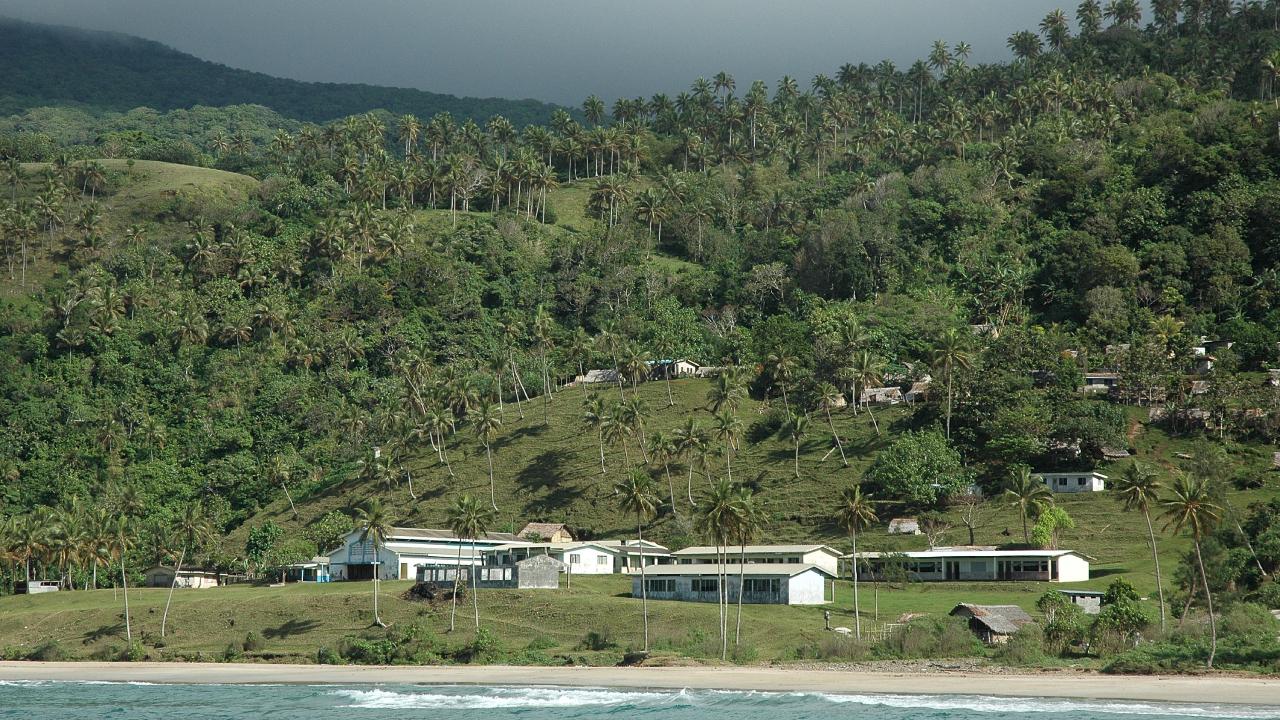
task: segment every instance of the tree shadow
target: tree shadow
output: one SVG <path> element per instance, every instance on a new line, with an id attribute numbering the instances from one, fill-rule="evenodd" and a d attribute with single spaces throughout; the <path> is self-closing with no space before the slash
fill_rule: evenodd
<path id="1" fill-rule="evenodd" d="M 560 486 L 549 493 L 536 499 L 531 499 L 525 506 L 526 512 L 536 516 L 545 515 L 554 510 L 562 510 L 583 497 L 584 493 L 580 488 Z"/>
<path id="2" fill-rule="evenodd" d="M 1125 574 L 1127 570 L 1120 568 L 1104 568 L 1100 569 L 1090 569 L 1090 580 L 1098 579 L 1112 575 Z"/>
<path id="3" fill-rule="evenodd" d="M 266 638 L 273 639 L 282 639 L 290 637 L 294 635 L 307 633 L 319 627 L 319 622 L 312 620 L 306 620 L 292 619 L 278 627 L 264 629 L 263 634 Z"/>
<path id="4" fill-rule="evenodd" d="M 123 623 L 114 623 L 116 624 L 103 625 L 95 629 L 86 632 L 82 637 L 83 644 L 90 644 L 109 637 L 123 636 L 125 628 Z"/>
<path id="5" fill-rule="evenodd" d="M 536 437 L 545 434 L 550 429 L 549 425 L 543 425 L 539 419 L 533 424 L 523 426 L 498 438 L 492 443 L 492 447 L 495 451 L 512 445 L 515 441 L 530 437 Z"/>
<path id="6" fill-rule="evenodd" d="M 567 478 L 563 473 L 563 469 L 569 461 L 569 454 L 562 450 L 547 450 L 537 455 L 521 470 L 516 475 L 516 482 L 522 489 L 531 492 L 554 486 L 561 486 Z"/>

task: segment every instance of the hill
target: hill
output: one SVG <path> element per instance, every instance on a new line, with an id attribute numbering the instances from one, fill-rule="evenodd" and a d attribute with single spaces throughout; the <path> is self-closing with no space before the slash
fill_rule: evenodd
<path id="1" fill-rule="evenodd" d="M 480 121 L 500 114 L 517 126 L 547 122 L 556 106 L 538 101 L 491 98 L 465 98 L 411 89 L 352 84 L 299 82 L 211 63 L 149 40 L 121 34 L 91 31 L 0 18 L 0 116 L 19 113 L 38 106 L 67 105 L 122 112 L 143 106 L 162 111 L 200 106 L 255 104 L 266 106 L 287 117 L 316 123 L 377 109 L 426 117 L 443 112 Z"/>

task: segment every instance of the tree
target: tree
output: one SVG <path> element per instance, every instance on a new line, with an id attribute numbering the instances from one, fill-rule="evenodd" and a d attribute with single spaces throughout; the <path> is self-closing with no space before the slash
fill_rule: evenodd
<path id="1" fill-rule="evenodd" d="M 626 514 L 634 514 L 636 518 L 638 538 L 640 545 L 641 588 L 643 621 L 643 652 L 649 652 L 649 629 L 647 599 L 647 584 L 643 543 L 643 529 L 645 522 L 656 514 L 659 501 L 653 490 L 652 480 L 647 471 L 640 468 L 633 468 L 631 472 L 614 486 L 614 492 L 618 499 L 619 509 Z"/>
<path id="2" fill-rule="evenodd" d="M 964 465 L 958 452 L 935 430 L 905 432 L 876 456 L 864 479 L 883 498 L 903 502 L 916 507 L 932 507 L 965 490 L 971 482 L 971 473 Z"/>
<path id="3" fill-rule="evenodd" d="M 1211 593 L 1203 560 L 1202 541 L 1221 519 L 1222 509 L 1214 500 L 1215 494 L 1209 481 L 1181 474 L 1170 489 L 1170 496 L 1162 502 L 1166 527 L 1178 532 L 1186 531 L 1191 534 L 1202 586 L 1204 590 L 1209 621 L 1211 644 L 1206 666 L 1212 668 L 1217 646 L 1216 628 Z"/>
<path id="4" fill-rule="evenodd" d="M 462 540 L 471 539 L 472 553 L 474 558 L 477 539 L 486 533 L 493 516 L 493 510 L 486 508 L 477 500 L 469 495 L 462 495 L 450 506 L 447 513 L 447 522 L 451 530 L 459 541 L 458 557 L 451 611 L 450 628 L 451 633 L 455 629 L 456 611 L 456 603 L 460 579 L 463 572 L 463 565 L 461 556 Z M 476 595 L 476 588 L 478 577 L 475 564 L 467 563 L 472 579 L 470 590 L 473 600 L 475 628 L 479 629 L 478 599 Z"/>
<path id="5" fill-rule="evenodd" d="M 860 485 L 853 485 L 842 490 L 839 497 L 835 518 L 837 524 L 849 534 L 852 547 L 851 555 L 853 568 L 853 582 L 855 629 L 856 637 L 861 638 L 857 562 L 857 531 L 877 521 L 877 517 L 873 507 L 874 500 L 871 495 L 863 493 Z"/>
<path id="6" fill-rule="evenodd" d="M 855 393 L 858 386 L 862 386 L 864 393 L 867 388 L 877 385 L 881 381 L 883 364 L 874 354 L 867 350 L 860 350 L 855 352 L 850 360 L 849 370 L 855 385 Z M 877 435 L 881 434 L 869 401 L 864 404 L 871 419 Z M 861 399 L 855 394 L 855 403 Z"/>
<path id="7" fill-rule="evenodd" d="M 1057 505 L 1041 502 L 1038 506 L 1038 512 L 1035 524 L 1031 530 L 1031 539 L 1033 544 L 1041 548 L 1058 549 L 1058 537 L 1060 530 L 1074 528 L 1075 524 L 1067 512 Z"/>
<path id="8" fill-rule="evenodd" d="M 674 442 L 679 453 L 683 458 L 686 464 L 688 472 L 687 495 L 691 506 L 697 506 L 692 494 L 692 475 L 695 461 L 701 453 L 705 452 L 707 444 L 707 439 L 705 431 L 693 417 L 686 417 L 685 424 L 676 430 L 674 434 Z"/>
<path id="9" fill-rule="evenodd" d="M 662 430 L 653 432 L 650 436 L 649 445 L 652 461 L 661 464 L 668 484 L 669 498 L 673 515 L 679 515 L 674 494 L 674 486 L 669 467 L 669 462 L 678 455 L 675 442 L 672 436 Z"/>
<path id="10" fill-rule="evenodd" d="M 213 531 L 199 503 L 190 503 L 184 510 L 173 529 L 179 544 L 179 552 L 174 573 L 162 616 L 161 637 L 165 637 L 170 606 L 184 560 L 189 553 L 193 553 L 211 538 Z"/>
<path id="11" fill-rule="evenodd" d="M 793 443 L 794 465 L 794 471 L 795 477 L 800 478 L 799 459 L 799 448 L 808 428 L 808 418 L 801 414 L 791 414 L 782 424 L 778 433 Z"/>
<path id="12" fill-rule="evenodd" d="M 605 430 L 610 424 L 612 420 L 604 401 L 599 395 L 592 395 L 584 404 L 583 422 L 590 429 L 594 431 L 598 439 L 601 469 L 601 475 L 606 474 L 605 453 Z"/>
<path id="13" fill-rule="evenodd" d="M 717 584 L 719 615 L 719 627 L 722 649 L 722 659 L 727 658 L 727 611 L 726 560 L 727 546 L 735 532 L 739 518 L 734 487 L 728 480 L 722 478 L 713 482 L 704 499 L 697 521 L 697 527 L 702 534 L 713 542 L 716 549 L 718 571 Z"/>
<path id="14" fill-rule="evenodd" d="M 742 431 L 742 424 L 738 417 L 732 411 L 726 410 L 715 415 L 713 433 L 716 438 L 724 443 L 724 450 L 726 463 L 727 477 L 732 483 L 732 473 L 731 454 L 736 449 L 738 440 Z"/>
<path id="15" fill-rule="evenodd" d="M 486 451 L 490 484 L 491 505 L 493 510 L 497 512 L 495 481 L 493 463 L 492 445 L 502 425 L 501 417 L 489 401 L 485 399 L 480 402 L 475 412 L 474 427 L 477 437 L 482 441 Z"/>
<path id="16" fill-rule="evenodd" d="M 957 370 L 966 370 L 971 367 L 974 359 L 969 347 L 969 339 L 954 328 L 949 328 L 936 340 L 930 354 L 931 365 L 941 376 L 947 387 L 946 398 L 946 439 L 951 440 L 951 420 L 954 392 L 954 376 Z"/>
<path id="17" fill-rule="evenodd" d="M 1030 544 L 1031 540 L 1027 522 L 1028 515 L 1040 503 L 1052 503 L 1053 495 L 1040 476 L 1032 474 L 1028 466 L 1019 466 L 1013 470 L 1006 481 L 1002 496 L 1007 505 L 1018 508 L 1023 527 L 1024 544 Z"/>
<path id="18" fill-rule="evenodd" d="M 359 538 L 360 542 L 372 545 L 374 557 L 373 588 L 373 609 L 374 623 L 380 627 L 386 627 L 379 614 L 378 597 L 381 569 L 381 550 L 385 543 L 392 526 L 388 512 L 379 499 L 371 497 L 357 509 L 356 521 L 361 530 Z"/>
<path id="19" fill-rule="evenodd" d="M 745 592 L 745 548 L 762 532 L 766 518 L 751 489 L 747 487 L 739 487 L 735 498 L 736 520 L 734 534 L 739 546 L 739 578 L 737 612 L 735 636 L 735 646 L 739 645 L 741 637 L 743 596 Z"/>
<path id="20" fill-rule="evenodd" d="M 843 394 L 831 383 L 823 383 L 819 388 L 819 401 L 823 410 L 834 440 L 841 456 L 843 466 L 848 468 L 848 461 L 843 448 L 842 442 L 832 420 L 831 413 L 831 408 L 840 404 L 844 398 Z"/>
<path id="21" fill-rule="evenodd" d="M 1113 495 L 1122 502 L 1125 510 L 1129 512 L 1141 511 L 1148 527 L 1148 538 L 1153 558 L 1159 603 L 1159 619 L 1161 633 L 1166 630 L 1166 613 L 1158 550 L 1151 515 L 1151 507 L 1160 502 L 1158 495 L 1162 487 L 1158 472 L 1152 468 L 1136 461 L 1125 468 L 1121 476 L 1116 480 L 1113 490 Z"/>

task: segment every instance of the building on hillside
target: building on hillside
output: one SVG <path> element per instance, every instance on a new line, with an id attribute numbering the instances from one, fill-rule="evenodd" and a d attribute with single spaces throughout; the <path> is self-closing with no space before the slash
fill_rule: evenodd
<path id="1" fill-rule="evenodd" d="M 1058 592 L 1073 604 L 1080 608 L 1085 614 L 1098 614 L 1100 611 L 1102 599 L 1105 593 L 1098 590 L 1059 590 Z"/>
<path id="2" fill-rule="evenodd" d="M 1064 550 L 1000 550 L 981 547 L 944 547 L 929 550 L 898 553 L 858 552 L 858 578 L 868 580 L 885 579 L 904 572 L 909 580 L 923 582 L 952 581 L 1025 581 L 1078 582 L 1089 581 L 1089 560 L 1078 552 Z"/>
<path id="3" fill-rule="evenodd" d="M 970 629 L 985 643 L 989 645 L 1003 644 L 1022 627 L 1034 622 L 1030 615 L 1016 605 L 981 605 L 962 603 L 956 606 L 949 614 L 954 617 L 960 617 L 968 619 Z"/>
<path id="4" fill-rule="evenodd" d="M 331 581 L 329 561 L 328 556 L 315 556 L 309 561 L 291 564 L 285 568 L 285 582 L 315 582 L 322 583 Z"/>
<path id="5" fill-rule="evenodd" d="M 575 574 L 611 574 L 638 571 L 641 555 L 647 567 L 672 562 L 672 556 L 666 548 L 646 541 L 642 547 L 635 541 L 586 541 L 563 543 L 527 543 L 494 547 L 484 552 L 485 564 L 509 565 L 531 557 L 548 556 L 565 564 L 568 572 Z"/>
<path id="6" fill-rule="evenodd" d="M 717 602 L 720 594 L 721 573 L 726 574 L 725 585 L 730 603 L 738 603 L 741 579 L 742 604 L 818 605 L 829 602 L 827 587 L 834 575 L 821 567 L 809 564 L 780 564 L 728 564 L 723 566 L 711 564 L 667 565 L 647 569 L 644 578 L 638 574 L 632 574 L 632 597 L 640 599 L 642 578 L 645 583 L 645 591 L 649 600 L 671 600 L 695 602 Z"/>
<path id="7" fill-rule="evenodd" d="M 904 396 L 904 400 L 909 403 L 914 403 L 928 400 L 930 384 L 932 379 L 926 378 L 914 382 L 908 391 Z"/>
<path id="8" fill-rule="evenodd" d="M 160 588 L 166 588 L 171 587 L 201 589 L 219 586 L 219 572 L 198 568 L 190 568 L 184 567 L 176 573 L 177 579 L 175 584 L 175 567 L 155 566 L 145 572 L 145 587 Z"/>
<path id="9" fill-rule="evenodd" d="M 1108 393 L 1119 387 L 1121 378 L 1119 373 L 1106 371 L 1084 372 L 1084 384 L 1080 389 L 1081 392 L 1090 393 Z"/>
<path id="10" fill-rule="evenodd" d="M 14 594 L 40 594 L 53 592 L 57 592 L 61 590 L 61 582 L 54 580 L 42 580 L 34 579 L 32 580 L 16 581 L 14 588 Z"/>
<path id="11" fill-rule="evenodd" d="M 1042 479 L 1052 492 L 1059 493 L 1098 492 L 1105 490 L 1105 484 L 1109 477 L 1095 471 L 1081 471 L 1079 472 L 1038 472 L 1034 474 Z"/>
<path id="12" fill-rule="evenodd" d="M 587 370 L 585 374 L 576 376 L 573 381 L 576 383 L 590 384 L 611 383 L 615 383 L 619 382 L 619 373 L 615 370 L 611 368 L 605 369 L 595 369 Z"/>
<path id="13" fill-rule="evenodd" d="M 532 542 L 542 542 L 557 543 L 572 542 L 574 538 L 564 523 L 552 523 L 530 522 L 515 536 L 521 540 Z"/>
<path id="14" fill-rule="evenodd" d="M 917 535 L 921 534 L 918 520 L 915 518 L 893 518 L 888 525 L 888 534 L 898 534 Z"/>
<path id="15" fill-rule="evenodd" d="M 415 580 L 443 586 L 453 584 L 458 573 L 462 572 L 466 577 L 468 586 L 483 589 L 559 589 L 559 576 L 567 570 L 567 566 L 562 562 L 548 555 L 535 555 L 518 561 L 502 564 L 486 564 L 469 566 L 417 566 Z"/>
<path id="16" fill-rule="evenodd" d="M 413 579 L 417 576 L 416 567 L 421 566 L 479 565 L 483 551 L 501 545 L 524 543 L 511 533 L 488 533 L 478 539 L 459 538 L 450 530 L 393 527 L 388 531 L 385 544 L 379 547 L 377 557 L 371 542 L 361 540 L 362 530 L 354 530 L 344 537 L 342 545 L 328 554 L 331 578 L 335 580 L 371 580 L 377 567 L 379 580 Z"/>
<path id="17" fill-rule="evenodd" d="M 890 386 L 886 387 L 864 388 L 860 394 L 860 403 L 864 405 L 868 404 L 893 405 L 900 404 L 903 400 L 903 395 L 901 389 L 896 386 Z"/>
<path id="18" fill-rule="evenodd" d="M 738 562 L 739 558 L 743 558 L 748 566 L 766 564 L 813 565 L 833 576 L 837 576 L 839 563 L 842 555 L 839 551 L 827 545 L 815 544 L 811 545 L 748 545 L 744 548 L 729 546 L 727 562 Z M 678 565 L 687 565 L 716 564 L 718 555 L 717 548 L 708 546 L 700 546 L 686 548 L 672 553 Z"/>
<path id="19" fill-rule="evenodd" d="M 686 359 L 662 359 L 645 363 L 650 367 L 650 379 L 655 380 L 674 379 L 678 378 L 697 377 L 703 375 L 703 366 L 699 363 Z"/>

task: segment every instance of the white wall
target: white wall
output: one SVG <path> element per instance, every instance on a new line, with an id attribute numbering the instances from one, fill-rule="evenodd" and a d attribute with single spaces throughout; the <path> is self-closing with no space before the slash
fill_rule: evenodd
<path id="1" fill-rule="evenodd" d="M 826 600 L 825 595 L 826 577 L 821 573 L 814 570 L 808 570 L 790 578 L 787 584 L 787 602 L 791 605 L 811 605 L 824 604 Z"/>
<path id="2" fill-rule="evenodd" d="M 1057 558 L 1058 568 L 1058 582 L 1081 582 L 1089 580 L 1090 567 L 1088 561 L 1073 555 L 1064 555 Z"/>
<path id="3" fill-rule="evenodd" d="M 1103 479 L 1095 474 L 1085 473 L 1077 474 L 1051 475 L 1042 475 L 1046 485 L 1052 492 L 1059 493 L 1098 492 L 1104 490 L 1105 485 Z M 1079 478 L 1084 478 L 1085 482 L 1082 486 L 1079 482 Z"/>
<path id="4" fill-rule="evenodd" d="M 593 574 L 613 574 L 615 570 L 615 555 L 595 547 L 581 547 L 564 552 L 563 557 L 557 557 L 569 566 L 569 571 L 574 575 Z M 552 553 L 553 558 L 558 554 Z"/>
<path id="5" fill-rule="evenodd" d="M 832 574 L 838 576 L 839 573 L 838 568 L 839 558 L 827 551 L 820 550 L 816 550 L 802 556 L 802 563 L 811 564 L 823 569 Z"/>

